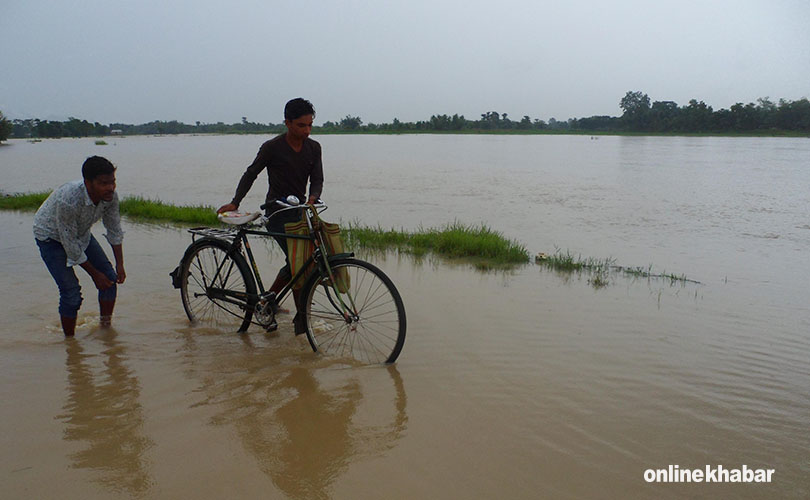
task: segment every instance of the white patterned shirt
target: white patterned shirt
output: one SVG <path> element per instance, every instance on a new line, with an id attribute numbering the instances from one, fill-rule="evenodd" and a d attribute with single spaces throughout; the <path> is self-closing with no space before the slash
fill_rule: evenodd
<path id="1" fill-rule="evenodd" d="M 108 232 L 104 235 L 111 245 L 121 245 L 123 238 L 119 209 L 119 202 L 117 191 L 113 195 L 113 199 L 109 202 L 102 200 L 96 205 L 92 201 L 83 180 L 80 179 L 63 185 L 53 191 L 37 211 L 34 220 L 33 231 L 36 239 L 43 241 L 49 238 L 60 242 L 64 248 L 67 256 L 67 266 L 79 265 L 87 260 L 85 252 L 90 242 L 92 224 L 101 219 Z"/>

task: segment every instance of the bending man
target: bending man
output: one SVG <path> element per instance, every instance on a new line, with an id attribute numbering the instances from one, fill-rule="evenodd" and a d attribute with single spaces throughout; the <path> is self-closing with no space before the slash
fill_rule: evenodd
<path id="1" fill-rule="evenodd" d="M 98 290 L 98 296 L 102 326 L 110 326 L 117 293 L 116 283 L 122 284 L 127 276 L 124 269 L 122 245 L 123 233 L 121 227 L 118 197 L 116 191 L 115 168 L 111 162 L 103 157 L 94 156 L 87 159 L 82 166 L 82 179 L 67 183 L 53 191 L 39 209 L 34 218 L 33 232 L 43 260 L 58 286 L 60 295 L 59 310 L 63 332 L 67 338 L 74 335 L 77 316 L 82 301 L 81 288 L 73 268 L 77 265 L 81 267 L 89 274 Z M 105 236 L 112 247 L 116 265 L 114 270 L 99 243 L 91 233 L 91 228 L 100 218 L 108 232 Z"/>

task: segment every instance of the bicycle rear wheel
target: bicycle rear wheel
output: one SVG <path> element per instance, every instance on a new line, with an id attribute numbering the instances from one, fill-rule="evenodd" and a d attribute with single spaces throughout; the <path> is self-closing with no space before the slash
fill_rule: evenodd
<path id="1" fill-rule="evenodd" d="M 404 344 L 406 329 L 406 318 L 404 306 L 399 293 L 390 279 L 378 268 L 367 262 L 351 258 L 330 260 L 330 266 L 335 276 L 340 272 L 349 277 L 349 284 L 345 292 L 336 290 L 327 277 L 315 273 L 306 284 L 302 296 L 307 328 L 306 333 L 313 350 L 327 355 L 352 358 L 363 363 L 393 363 L 399 355 Z"/>
<path id="2" fill-rule="evenodd" d="M 200 323 L 228 329 L 236 329 L 240 332 L 246 331 L 251 321 L 256 301 L 256 285 L 247 263 L 242 255 L 235 253 L 229 254 L 230 244 L 220 240 L 205 238 L 194 242 L 186 252 L 181 267 L 181 294 L 183 305 L 189 319 L 194 323 Z"/>

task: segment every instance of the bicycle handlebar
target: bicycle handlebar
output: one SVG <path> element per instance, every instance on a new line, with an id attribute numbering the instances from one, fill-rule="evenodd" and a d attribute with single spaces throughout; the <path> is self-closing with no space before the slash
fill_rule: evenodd
<path id="1" fill-rule="evenodd" d="M 292 196 L 285 200 L 278 199 L 271 202 L 284 207 L 283 210 L 286 210 L 294 208 L 303 208 L 309 205 L 298 202 L 297 197 Z M 312 205 L 315 209 L 326 208 L 325 202 L 319 199 Z M 266 203 L 260 206 L 261 209 L 266 209 L 269 204 L 270 203 Z M 293 198 L 296 203 L 289 203 L 289 201 L 293 201 L 289 198 Z"/>
<path id="2" fill-rule="evenodd" d="M 297 209 L 304 209 L 311 208 L 319 212 L 325 211 L 328 207 L 322 200 L 318 199 L 314 204 L 293 204 L 283 200 L 275 200 L 269 203 L 274 203 L 282 207 L 281 209 L 277 210 L 268 216 L 262 215 L 254 221 L 254 224 L 259 225 L 264 225 L 273 217 L 282 212 Z M 260 206 L 260 209 L 266 210 L 269 204 L 268 202 Z M 298 201 L 296 197 L 294 201 Z"/>

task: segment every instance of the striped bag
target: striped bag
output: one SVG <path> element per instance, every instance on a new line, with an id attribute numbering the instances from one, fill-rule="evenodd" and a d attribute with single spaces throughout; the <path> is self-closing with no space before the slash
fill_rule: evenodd
<path id="1" fill-rule="evenodd" d="M 338 224 L 325 222 L 316 216 L 319 220 L 324 242 L 327 247 L 328 254 L 332 255 L 344 253 L 344 246 L 340 234 L 340 228 Z M 336 282 L 335 286 L 340 293 L 345 293 L 349 290 L 350 284 L 350 277 L 348 272 L 348 268 L 344 266 L 336 270 L 332 270 L 335 275 Z"/>
<path id="2" fill-rule="evenodd" d="M 314 252 L 314 245 L 311 240 L 295 238 L 287 238 L 288 258 L 290 262 L 291 273 L 294 277 Z M 313 209 L 313 223 L 321 231 L 328 255 L 334 255 L 344 252 L 344 246 L 340 234 L 339 224 L 324 222 Z M 335 286 L 340 293 L 346 293 L 350 286 L 350 276 L 346 267 L 342 267 L 334 271 L 336 281 Z M 310 233 L 306 219 L 302 217 L 301 221 L 284 224 L 286 234 L 306 236 Z M 299 289 L 306 281 L 306 277 L 314 270 L 314 263 L 311 263 L 304 275 L 305 279 L 299 279 L 293 285 L 293 289 Z M 324 284 L 329 284 L 327 280 Z"/>
<path id="3" fill-rule="evenodd" d="M 307 239 L 291 238 L 287 238 L 286 241 L 291 274 L 294 278 L 309 258 L 310 258 L 314 251 L 314 245 L 312 241 Z M 289 235 L 308 236 L 309 230 L 306 219 L 303 219 L 297 222 L 293 222 L 284 224 L 285 233 Z M 293 289 L 300 289 L 306 281 L 306 277 L 311 273 L 315 263 L 311 263 L 303 279 L 296 280 L 293 284 Z"/>

